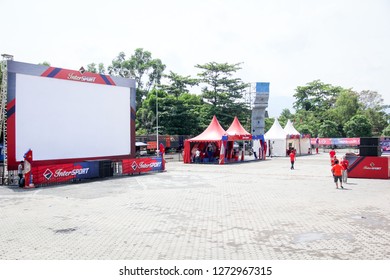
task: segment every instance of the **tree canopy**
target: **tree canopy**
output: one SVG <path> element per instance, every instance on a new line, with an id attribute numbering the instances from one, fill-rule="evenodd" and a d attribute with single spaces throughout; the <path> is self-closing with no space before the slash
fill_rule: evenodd
<path id="1" fill-rule="evenodd" d="M 296 99 L 294 106 L 296 112 L 292 118 L 295 122 L 297 130 L 303 133 L 309 133 L 314 136 L 325 137 L 353 137 L 376 136 L 385 135 L 384 130 L 389 123 L 390 117 L 386 110 L 389 106 L 383 104 L 383 98 L 376 92 L 367 90 L 360 92 L 356 92 L 351 89 L 345 89 L 341 87 L 323 83 L 319 79 L 302 86 L 298 86 L 294 95 Z"/>

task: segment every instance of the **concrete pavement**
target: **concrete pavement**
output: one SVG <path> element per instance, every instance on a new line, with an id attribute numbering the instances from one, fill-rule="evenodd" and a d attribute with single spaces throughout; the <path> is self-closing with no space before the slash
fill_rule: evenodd
<path id="1" fill-rule="evenodd" d="M 120 259 L 181 260 L 233 259 L 248 260 L 264 259 L 287 260 L 313 260 L 330 259 L 369 260 L 390 259 L 390 180 L 350 179 L 345 190 L 337 190 L 332 180 L 328 153 L 297 158 L 294 170 L 290 170 L 289 158 L 278 158 L 234 164 L 218 165 L 184 164 L 180 162 L 167 162 L 167 172 L 117 178 L 106 180 L 25 190 L 14 187 L 0 186 L 0 260 L 24 259 L 55 260 L 116 260 Z"/>

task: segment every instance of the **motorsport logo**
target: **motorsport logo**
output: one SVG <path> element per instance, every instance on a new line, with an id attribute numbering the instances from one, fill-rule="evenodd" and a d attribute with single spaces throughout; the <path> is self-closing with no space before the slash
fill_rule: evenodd
<path id="1" fill-rule="evenodd" d="M 48 180 L 50 180 L 53 176 L 54 178 L 71 176 L 88 174 L 89 168 L 77 168 L 79 169 L 75 169 L 68 171 L 62 169 L 58 169 L 53 173 L 50 169 L 46 169 L 46 170 L 43 174 L 44 177 Z"/>
<path id="2" fill-rule="evenodd" d="M 375 167 L 375 165 L 372 161 L 370 164 L 370 166 L 364 166 L 363 169 L 368 170 L 382 170 L 382 167 Z"/>

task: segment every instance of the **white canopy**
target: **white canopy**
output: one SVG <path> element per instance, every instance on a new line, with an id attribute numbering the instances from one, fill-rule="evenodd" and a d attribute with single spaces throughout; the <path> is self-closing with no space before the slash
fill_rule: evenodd
<path id="1" fill-rule="evenodd" d="M 297 155 L 307 154 L 310 147 L 310 138 L 301 138 L 300 132 L 296 130 L 290 120 L 288 120 L 284 130 L 276 118 L 272 126 L 264 136 L 268 144 L 268 154 L 274 156 L 286 156 L 286 150 L 291 147 L 297 150 Z M 293 136 L 295 137 L 288 137 Z"/>
<path id="2" fill-rule="evenodd" d="M 285 131 L 287 135 L 300 135 L 300 134 L 295 128 L 290 120 L 289 118 L 284 128 L 284 132 Z"/>
<path id="3" fill-rule="evenodd" d="M 275 120 L 273 124 L 269 130 L 265 133 L 264 137 L 268 144 L 267 149 L 267 154 L 271 156 L 285 156 L 286 154 L 286 142 L 287 134 L 281 126 L 276 117 Z"/>
<path id="4" fill-rule="evenodd" d="M 137 142 L 134 144 L 138 147 L 147 146 L 148 144 L 141 142 Z"/>
<path id="5" fill-rule="evenodd" d="M 302 138 L 300 132 L 296 130 L 291 121 L 289 120 L 288 120 L 284 129 L 287 135 L 291 135 L 298 136 L 300 137 L 296 138 L 295 137 L 287 139 L 287 148 L 292 147 L 296 149 L 298 154 L 301 155 L 306 154 L 309 152 L 310 146 L 310 138 Z"/>
<path id="6" fill-rule="evenodd" d="M 277 118 L 275 118 L 275 120 L 273 124 L 269 130 L 265 133 L 264 138 L 267 139 L 286 139 L 287 134 L 281 126 Z"/>

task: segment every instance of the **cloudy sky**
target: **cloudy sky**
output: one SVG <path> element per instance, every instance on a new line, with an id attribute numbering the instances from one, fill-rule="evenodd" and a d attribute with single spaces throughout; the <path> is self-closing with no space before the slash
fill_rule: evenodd
<path id="1" fill-rule="evenodd" d="M 194 66 L 214 61 L 220 63 L 243 63 L 242 68 L 236 75 L 245 82 L 270 82 L 270 92 L 269 111 L 271 116 L 278 116 L 283 108 L 292 108 L 293 96 L 295 88 L 317 79 L 325 83 L 357 90 L 375 90 L 383 96 L 386 104 L 390 104 L 390 0 L 316 0 L 199 0 L 195 1 L 165 0 L 113 0 L 109 1 L 93 0 L 70 0 L 62 1 L 40 0 L 31 1 L 13 0 L 0 0 L 2 35 L 0 41 L 0 52 L 14 55 L 14 60 L 31 63 L 50 62 L 52 66 L 73 69 L 77 69 L 92 62 L 108 65 L 121 50 L 129 57 L 137 47 L 150 51 L 153 58 L 160 58 L 167 68 L 179 74 L 195 76 L 198 71 Z"/>

